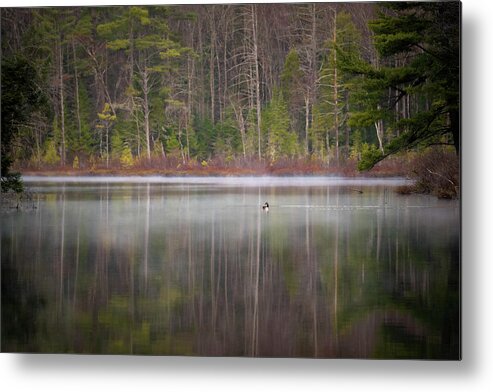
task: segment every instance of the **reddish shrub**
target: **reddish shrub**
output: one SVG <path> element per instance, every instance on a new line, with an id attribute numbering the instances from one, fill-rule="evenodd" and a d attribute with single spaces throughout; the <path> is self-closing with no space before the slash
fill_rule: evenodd
<path id="1" fill-rule="evenodd" d="M 436 147 L 428 150 L 416 158 L 411 165 L 410 176 L 416 180 L 414 187 L 417 192 L 422 193 L 427 193 L 435 195 L 440 198 L 458 198 L 460 191 L 460 181 L 459 158 L 454 150 Z"/>

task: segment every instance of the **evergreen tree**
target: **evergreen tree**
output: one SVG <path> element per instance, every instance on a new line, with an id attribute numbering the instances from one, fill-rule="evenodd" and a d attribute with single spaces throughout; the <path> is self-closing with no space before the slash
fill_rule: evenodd
<path id="1" fill-rule="evenodd" d="M 291 49 L 288 53 L 284 64 L 284 68 L 280 76 L 281 91 L 284 98 L 288 105 L 289 109 L 293 109 L 302 103 L 302 81 L 303 73 L 301 69 L 299 56 L 296 49 Z"/>
<path id="2" fill-rule="evenodd" d="M 60 151 L 60 163 L 62 166 L 66 164 L 67 154 L 69 147 L 69 131 L 66 125 L 67 119 L 67 102 L 66 67 L 68 48 L 67 46 L 71 39 L 71 35 L 75 22 L 75 17 L 72 8 L 46 8 L 34 11 L 33 35 L 31 44 L 36 45 L 41 48 L 41 52 L 45 57 L 45 64 L 49 77 L 53 78 L 51 83 L 48 87 L 51 92 L 51 97 L 54 111 L 59 127 L 59 138 L 57 138 L 58 147 Z"/>
<path id="3" fill-rule="evenodd" d="M 98 113 L 99 123 L 95 126 L 101 130 L 100 145 L 101 158 L 106 160 L 106 166 L 109 167 L 110 149 L 110 131 L 116 120 L 116 115 L 112 113 L 109 103 L 106 103 L 101 113 Z M 105 147 L 103 148 L 103 143 Z"/>
<path id="4" fill-rule="evenodd" d="M 189 49 L 181 46 L 173 36 L 168 24 L 170 12 L 168 7 L 138 7 L 134 6 L 121 8 L 121 17 L 104 24 L 100 24 L 97 28 L 100 35 L 107 39 L 108 48 L 115 51 L 124 50 L 129 54 L 130 68 L 131 73 L 129 90 L 136 100 L 142 111 L 146 151 L 147 157 L 150 161 L 152 148 L 151 143 L 153 138 L 150 120 L 152 110 L 165 110 L 165 102 L 161 101 L 161 107 L 152 108 L 153 93 L 167 91 L 162 84 L 162 74 L 172 72 L 175 66 L 175 60 Z"/>
<path id="5" fill-rule="evenodd" d="M 358 73 L 361 77 L 360 88 L 370 92 L 372 96 L 367 98 L 364 110 L 354 116 L 358 125 L 368 125 L 373 121 L 378 129 L 384 121 L 398 133 L 377 153 L 373 152 L 364 156 L 359 169 L 368 169 L 389 155 L 420 145 L 453 144 L 458 154 L 460 146 L 460 2 L 414 3 L 404 3 L 388 3 L 375 21 L 370 23 L 377 52 L 385 62 L 377 64 L 370 64 L 345 53 L 341 49 L 340 54 L 344 57 L 347 70 Z M 407 97 L 415 102 L 415 109 L 413 113 L 408 110 L 407 117 L 395 120 L 393 115 L 396 105 Z M 400 57 L 404 59 L 401 66 L 395 66 L 395 60 Z M 424 105 L 419 101 L 426 101 Z"/>
<path id="6" fill-rule="evenodd" d="M 296 134 L 289 129 L 289 115 L 287 105 L 281 93 L 275 92 L 273 98 L 264 111 L 262 127 L 264 137 L 267 139 L 267 155 L 271 161 L 276 161 L 277 159 L 287 157 L 292 158 L 298 154 L 298 139 Z"/>
<path id="7" fill-rule="evenodd" d="M 311 129 L 312 141 L 319 151 L 325 142 L 327 151 L 331 149 L 328 141 L 333 140 L 334 156 L 339 163 L 340 145 L 345 135 L 346 147 L 346 154 L 348 154 L 350 137 L 349 132 L 349 125 L 347 121 L 349 109 L 349 93 L 348 89 L 352 75 L 345 72 L 338 54 L 338 49 L 343 51 L 347 57 L 359 57 L 361 38 L 353 22 L 350 14 L 346 12 L 334 12 L 334 19 L 332 36 L 325 44 L 328 50 L 325 56 L 320 72 L 320 83 L 318 104 L 314 109 L 314 122 Z M 323 128 L 327 132 L 324 136 Z"/>
<path id="8" fill-rule="evenodd" d="M 304 109 L 303 72 L 301 68 L 300 59 L 297 50 L 293 48 L 287 54 L 283 70 L 280 76 L 280 89 L 285 100 L 289 111 L 290 127 L 294 131 L 299 135 L 300 141 L 303 137 L 304 131 Z"/>
<path id="9" fill-rule="evenodd" d="M 435 144 L 453 144 L 459 149 L 459 4 L 451 2 L 435 3 L 388 3 L 372 23 L 368 24 L 378 8 L 377 4 L 318 4 L 266 6 L 156 6 L 2 9 L 2 58 L 25 57 L 34 69 L 37 88 L 45 92 L 50 110 L 35 111 L 14 132 L 17 143 L 9 156 L 22 164 L 46 161 L 72 165 L 76 157 L 80 168 L 84 168 L 89 160 L 95 165 L 113 158 L 117 162 L 122 156 L 165 160 L 175 153 L 184 161 L 194 158 L 207 161 L 217 156 L 226 159 L 278 159 L 293 155 L 313 156 L 326 161 L 356 158 L 362 170 L 395 152 Z M 107 123 L 97 115 L 118 116 Z"/>
<path id="10" fill-rule="evenodd" d="M 22 191 L 22 184 L 19 174 L 10 171 L 12 160 L 12 142 L 15 138 L 18 131 L 29 118 L 29 116 L 43 104 L 43 95 L 38 87 L 36 71 L 26 59 L 18 57 L 3 58 L 1 65 L 1 89 L 2 93 L 1 102 L 1 191 L 7 191 L 11 189 L 17 192 Z"/>

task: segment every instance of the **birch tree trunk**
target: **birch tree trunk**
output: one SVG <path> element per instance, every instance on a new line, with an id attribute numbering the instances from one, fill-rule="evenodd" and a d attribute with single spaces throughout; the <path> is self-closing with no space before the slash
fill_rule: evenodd
<path id="1" fill-rule="evenodd" d="M 60 106 L 61 133 L 61 165 L 65 167 L 66 161 L 66 151 L 65 128 L 65 124 L 64 101 L 64 95 L 63 72 L 63 52 L 62 47 L 61 36 L 58 42 L 59 71 L 58 69 L 59 79 Z"/>
<path id="2" fill-rule="evenodd" d="M 308 90 L 304 98 L 305 102 L 305 152 L 308 156 L 308 143 L 309 137 L 310 117 L 310 94 Z"/>
<path id="3" fill-rule="evenodd" d="M 258 155 L 259 161 L 261 158 L 261 112 L 260 91 L 259 68 L 258 53 L 257 30 L 257 14 L 256 16 L 257 9 L 256 5 L 252 3 L 251 7 L 252 27 L 253 50 L 254 68 L 255 73 L 254 74 L 255 91 L 256 103 L 256 114 L 257 120 L 256 125 L 258 137 Z"/>
<path id="4" fill-rule="evenodd" d="M 334 83 L 333 88 L 333 101 L 334 109 L 333 113 L 334 119 L 335 143 L 335 150 L 336 162 L 339 163 L 339 120 L 338 116 L 339 96 L 338 73 L 337 60 L 337 52 L 335 49 L 337 42 L 337 12 L 334 8 L 333 31 L 333 41 L 334 49 L 332 50 L 333 54 L 333 63 L 334 67 L 333 72 Z"/>
<path id="5" fill-rule="evenodd" d="M 215 6 L 212 4 L 211 9 L 212 14 L 210 16 L 210 35 L 211 33 L 210 42 L 210 46 L 209 69 L 209 81 L 211 106 L 210 111 L 211 121 L 213 125 L 215 122 L 215 48 L 216 40 L 215 17 Z"/>
<path id="6" fill-rule="evenodd" d="M 149 94 L 149 73 L 145 64 L 141 72 L 142 83 L 143 99 L 143 105 L 144 123 L 146 142 L 146 152 L 149 163 L 151 159 L 151 151 L 150 134 L 149 113 L 150 115 L 149 106 L 149 102 L 148 98 Z"/>
<path id="7" fill-rule="evenodd" d="M 74 69 L 75 89 L 76 111 L 77 122 L 78 128 L 78 132 L 79 140 L 81 137 L 81 124 L 80 111 L 79 90 L 78 74 L 77 65 L 77 57 L 76 52 L 75 43 L 76 42 L 72 41 L 72 45 L 74 64 Z"/>
<path id="8" fill-rule="evenodd" d="M 195 70 L 195 60 L 190 56 L 188 56 L 187 61 L 187 72 L 188 76 L 187 95 L 186 117 L 187 119 L 186 131 L 187 149 L 187 159 L 190 160 L 190 150 L 189 133 L 189 129 L 192 123 L 192 99 L 193 77 Z"/>
<path id="9" fill-rule="evenodd" d="M 383 120 L 377 120 L 375 123 L 376 133 L 379 144 L 379 148 L 382 154 L 384 154 L 383 140 L 383 136 L 384 130 Z"/>

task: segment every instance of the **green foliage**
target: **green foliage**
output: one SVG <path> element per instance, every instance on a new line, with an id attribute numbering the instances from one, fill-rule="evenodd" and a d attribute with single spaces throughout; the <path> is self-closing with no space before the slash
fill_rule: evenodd
<path id="1" fill-rule="evenodd" d="M 191 154 L 201 160 L 207 160 L 211 158 L 212 153 L 214 146 L 214 138 L 215 128 L 211 121 L 207 118 L 202 119 L 195 115 L 193 123 L 193 128 L 195 132 L 195 144 L 191 150 Z"/>
<path id="2" fill-rule="evenodd" d="M 15 56 L 29 58 L 29 79 L 36 81 L 34 89 L 50 92 L 48 105 L 42 110 L 23 109 L 27 116 L 15 130 L 16 147 L 11 154 L 2 154 L 2 162 L 14 159 L 25 162 L 55 162 L 61 151 L 61 96 L 58 83 L 63 79 L 65 149 L 68 160 L 77 159 L 81 168 L 92 155 L 92 164 L 104 157 L 120 160 L 124 152 L 128 158 L 142 155 L 148 138 L 155 155 L 162 155 L 161 142 L 166 154 L 191 156 L 199 161 L 220 157 L 230 161 L 244 154 L 255 158 L 259 148 L 252 68 L 250 53 L 241 45 L 249 35 L 239 27 L 237 18 L 209 18 L 209 11 L 198 7 L 196 15 L 181 7 L 132 6 L 105 8 L 51 8 L 15 11 L 5 21 L 3 40 L 4 60 Z M 353 21 L 354 12 L 320 12 L 315 18 L 317 33 L 313 38 L 310 31 L 281 25 L 279 34 L 268 32 L 258 43 L 262 55 L 260 89 L 262 120 L 260 147 L 262 157 L 274 160 L 302 155 L 328 160 L 342 151 L 368 168 L 388 155 L 412 148 L 454 142 L 457 150 L 459 137 L 459 5 L 451 2 L 387 4 L 369 25 L 372 32 L 361 37 L 366 16 L 358 19 L 358 29 Z M 245 130 L 243 141 L 238 127 L 240 122 L 230 107 L 232 100 L 241 112 Z M 382 139 L 384 155 L 363 151 L 363 144 L 375 145 Z M 17 89 L 3 88 L 2 106 Z M 24 23 L 19 31 L 11 28 L 17 17 Z M 224 17 L 235 15 L 232 7 L 224 10 Z M 4 146 L 4 123 L 2 116 L 2 153 Z M 348 147 L 335 152 L 336 143 Z M 208 120 L 212 107 L 215 121 Z M 212 32 L 217 40 L 211 45 Z M 16 80 L 2 77 L 2 88 L 5 80 Z"/>
<path id="3" fill-rule="evenodd" d="M 298 139 L 296 134 L 289 130 L 289 114 L 286 103 L 283 98 L 281 93 L 275 93 L 273 98 L 264 111 L 262 125 L 262 131 L 267 137 L 267 155 L 271 161 L 276 161 L 277 159 L 286 157 L 293 158 L 298 154 Z"/>
<path id="4" fill-rule="evenodd" d="M 179 156 L 180 152 L 180 142 L 178 133 L 173 129 L 169 129 L 167 134 L 166 137 L 165 149 L 166 153 L 171 155 L 172 156 Z"/>
<path id="5" fill-rule="evenodd" d="M 163 147 L 161 140 L 155 140 L 153 144 L 152 156 L 156 157 L 157 158 L 162 157 Z"/>
<path id="6" fill-rule="evenodd" d="M 12 163 L 12 142 L 23 125 L 28 120 L 30 115 L 43 104 L 44 97 L 42 93 L 38 88 L 36 71 L 28 61 L 27 59 L 20 57 L 13 57 L 9 58 L 3 57 L 1 67 L 1 90 L 2 94 L 1 109 L 1 185 L 2 192 L 11 189 L 18 191 L 22 191 L 22 185 L 19 174 L 10 172 L 10 167 Z"/>
<path id="7" fill-rule="evenodd" d="M 257 112 L 255 108 L 249 110 L 246 119 L 246 142 L 245 140 L 246 154 L 249 156 L 255 156 L 258 152 L 258 145 L 259 141 L 256 126 L 256 120 Z M 261 151 L 265 150 L 263 141 L 261 139 Z M 264 132 L 262 136 L 261 134 L 262 139 L 265 139 L 265 134 Z M 265 119 L 261 120 L 265 122 Z M 265 129 L 265 123 L 263 128 Z"/>
<path id="8" fill-rule="evenodd" d="M 130 147 L 127 145 L 125 145 L 121 153 L 120 158 L 120 164 L 125 168 L 127 168 L 133 166 L 134 162 L 134 158 L 131 151 Z"/>
<path id="9" fill-rule="evenodd" d="M 382 152 L 375 145 L 371 144 L 363 143 L 361 150 L 361 159 L 358 163 L 358 170 L 363 171 L 368 170 L 374 166 L 375 162 L 380 161 L 383 157 Z"/>
<path id="10" fill-rule="evenodd" d="M 94 149 L 96 145 L 95 136 L 92 131 L 91 126 L 91 116 L 93 116 L 94 111 L 90 97 L 85 84 L 82 80 L 79 80 L 78 86 L 79 96 L 78 94 L 80 123 L 80 130 L 77 116 L 76 101 L 76 97 L 74 96 L 69 105 L 67 102 L 66 119 L 66 128 L 68 128 L 68 147 L 74 154 L 79 156 L 81 163 L 84 161 L 84 157 L 90 154 Z"/>
<path id="11" fill-rule="evenodd" d="M 363 146 L 362 137 L 361 131 L 357 130 L 353 133 L 352 138 L 352 146 L 350 152 L 350 159 L 353 159 L 359 161 L 361 158 Z"/>
<path id="12" fill-rule="evenodd" d="M 112 135 L 111 140 L 111 154 L 112 158 L 117 160 L 120 159 L 124 149 L 124 142 L 121 136 L 118 132 L 116 132 Z"/>
<path id="13" fill-rule="evenodd" d="M 112 122 L 116 120 L 116 114 L 113 113 L 109 104 L 110 103 L 105 103 L 104 107 L 102 111 L 102 112 L 97 114 L 99 119 L 104 123 L 108 123 Z"/>
<path id="14" fill-rule="evenodd" d="M 116 51 L 125 51 L 132 60 L 129 69 L 131 84 L 124 92 L 134 100 L 139 102 L 139 106 L 133 107 L 134 113 L 144 124 L 146 134 L 144 140 L 155 140 L 160 138 L 165 127 L 174 128 L 176 124 L 170 124 L 172 118 L 166 118 L 165 113 L 168 107 L 174 108 L 169 112 L 173 116 L 180 117 L 178 108 L 184 107 L 183 101 L 171 97 L 172 93 L 171 82 L 164 75 L 176 70 L 183 55 L 190 51 L 171 35 L 168 23 L 170 13 L 166 7 L 133 7 L 118 7 L 120 16 L 118 20 L 98 25 L 98 33 L 105 38 L 110 49 Z M 172 140 L 167 140 L 170 144 L 167 149 L 175 150 Z M 160 153 L 161 146 L 158 142 L 154 149 L 158 148 Z M 150 154 L 151 146 L 145 146 Z M 142 144 L 142 140 L 137 140 L 137 145 Z"/>
<path id="15" fill-rule="evenodd" d="M 353 114 L 348 112 L 353 105 L 349 106 L 347 100 L 349 90 L 354 76 L 343 67 L 344 58 L 339 57 L 339 51 L 344 51 L 345 58 L 359 58 L 360 54 L 361 37 L 355 26 L 349 13 L 340 11 L 336 16 L 336 32 L 325 44 L 326 49 L 320 71 L 320 86 L 318 95 L 318 104 L 313 107 L 313 120 L 310 132 L 313 152 L 317 155 L 323 157 L 324 153 L 324 143 L 329 151 L 329 143 L 331 139 L 334 148 L 337 140 L 341 144 L 342 129 L 347 125 L 348 119 Z"/>
<path id="16" fill-rule="evenodd" d="M 122 116 L 117 119 L 114 125 L 113 130 L 113 135 L 111 139 L 111 143 L 112 153 L 116 160 L 120 158 L 126 146 L 129 146 L 130 151 L 137 152 L 139 144 L 139 136 L 136 131 L 136 126 L 135 122 L 131 119 L 126 119 Z M 140 145 L 142 146 L 143 142 L 142 137 L 144 135 L 141 135 Z"/>
<path id="17" fill-rule="evenodd" d="M 54 165 L 60 162 L 60 157 L 57 151 L 56 145 L 54 139 L 50 139 L 46 141 L 44 151 L 45 149 L 45 153 L 43 157 L 43 162 L 49 165 Z"/>
<path id="18" fill-rule="evenodd" d="M 12 191 L 16 193 L 22 193 L 24 190 L 24 186 L 21 178 L 21 174 L 17 172 L 8 172 L 10 173 L 6 176 L 2 176 L 1 183 L 1 191 L 4 192 Z"/>
<path id="19" fill-rule="evenodd" d="M 309 132 L 312 154 L 321 159 L 325 159 L 327 155 L 329 146 L 327 145 L 328 141 L 328 134 L 330 127 L 329 118 L 328 114 L 324 112 L 322 106 L 318 104 L 313 106 L 312 121 Z"/>
<path id="20" fill-rule="evenodd" d="M 290 126 L 291 130 L 295 131 L 301 138 L 304 134 L 305 128 L 304 108 L 305 104 L 304 99 L 306 94 L 305 87 L 305 75 L 301 67 L 300 57 L 297 50 L 295 48 L 291 48 L 286 57 L 283 69 L 280 76 L 280 91 L 286 102 L 289 112 Z"/>
<path id="21" fill-rule="evenodd" d="M 240 134 L 233 116 L 233 109 L 227 109 L 225 118 L 214 126 L 214 139 L 213 143 L 214 149 L 214 154 L 226 159 L 228 161 L 232 161 L 241 149 L 241 141 Z"/>
<path id="22" fill-rule="evenodd" d="M 386 132 L 389 142 L 384 148 L 385 154 L 368 153 L 360 167 L 370 168 L 388 155 L 420 145 L 424 146 L 436 143 L 453 143 L 458 153 L 460 139 L 459 102 L 460 4 L 452 2 L 445 3 L 389 3 L 384 7 L 391 8 L 391 12 L 381 13 L 377 19 L 369 24 L 374 34 L 375 46 L 383 60 L 377 68 L 339 49 L 346 71 L 357 75 L 357 81 L 353 81 L 353 95 L 359 98 L 360 111 L 351 115 L 351 125 L 358 128 L 369 127 L 374 121 L 383 120 L 386 127 L 395 131 L 395 135 Z M 427 102 L 427 107 L 417 107 L 413 113 L 407 113 L 403 119 L 395 116 L 396 105 L 405 97 L 418 102 Z"/>
<path id="23" fill-rule="evenodd" d="M 288 104 L 296 100 L 296 96 L 300 94 L 300 90 L 301 86 L 303 73 L 301 69 L 299 56 L 296 49 L 292 48 L 288 53 L 284 64 L 284 68 L 280 76 L 281 90 L 283 96 Z"/>

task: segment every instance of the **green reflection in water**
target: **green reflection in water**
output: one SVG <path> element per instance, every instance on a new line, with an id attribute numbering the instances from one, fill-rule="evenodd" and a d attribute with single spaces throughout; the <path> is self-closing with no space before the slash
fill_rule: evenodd
<path id="1" fill-rule="evenodd" d="M 441 201 L 425 196 L 398 196 L 384 190 L 384 186 L 364 186 L 362 195 L 348 186 L 224 186 L 183 184 L 104 184 L 36 185 L 39 197 L 36 210 L 2 214 L 2 351 L 186 355 L 458 359 L 460 348 L 459 311 L 460 303 L 459 211 L 457 202 Z M 266 199 L 272 207 L 267 214 L 260 207 Z"/>

